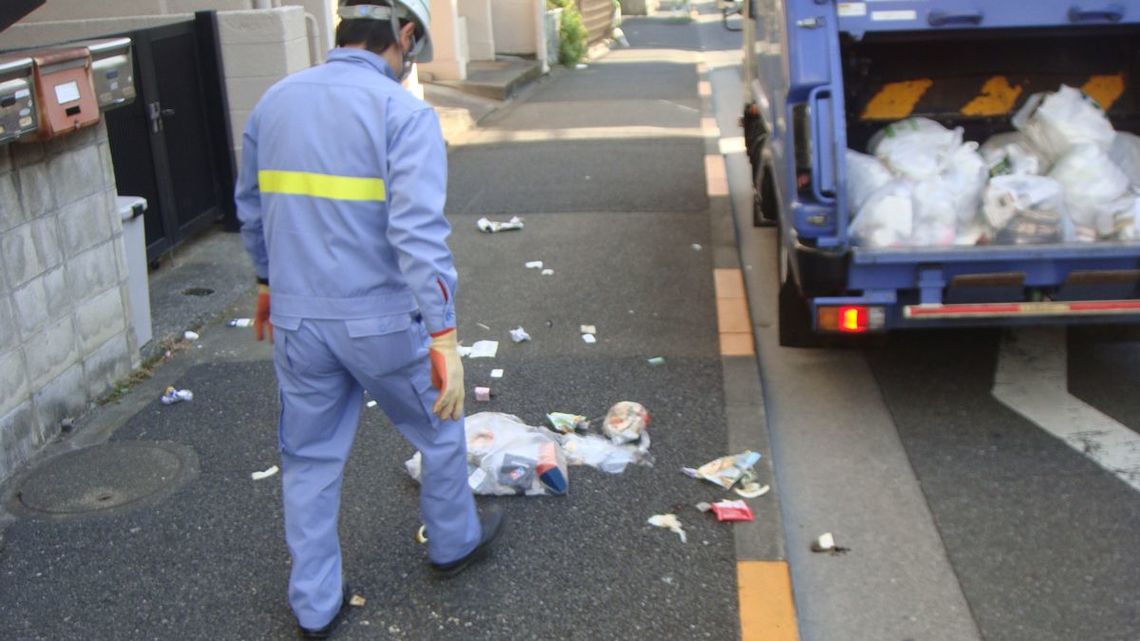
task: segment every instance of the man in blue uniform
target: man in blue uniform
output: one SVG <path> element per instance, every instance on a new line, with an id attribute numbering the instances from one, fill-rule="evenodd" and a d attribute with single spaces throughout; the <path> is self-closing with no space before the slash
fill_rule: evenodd
<path id="1" fill-rule="evenodd" d="M 446 192 L 446 151 L 435 112 L 399 85 L 414 60 L 432 59 L 427 0 L 377 0 L 341 7 L 336 46 L 324 64 L 290 76 L 271 88 L 255 108 L 246 127 L 236 198 L 245 246 L 252 259 L 259 285 L 255 329 L 258 340 L 271 336 L 282 405 L 279 426 L 286 538 L 293 559 L 288 596 L 304 638 L 327 638 L 348 610 L 337 528 L 343 469 L 356 431 L 365 389 L 402 433 L 422 454 L 421 513 L 429 533 L 428 556 L 433 571 L 449 577 L 485 556 L 501 528 L 502 513 L 489 512 L 480 520 L 467 479 L 463 371 L 457 348 L 455 309 L 456 272 L 446 238 L 451 230 L 443 214 Z"/>

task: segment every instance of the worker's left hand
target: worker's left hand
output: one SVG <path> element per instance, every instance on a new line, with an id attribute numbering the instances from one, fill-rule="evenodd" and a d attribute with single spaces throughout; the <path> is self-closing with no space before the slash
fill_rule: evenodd
<path id="1" fill-rule="evenodd" d="M 432 336 L 429 351 L 431 369 L 432 385 L 441 391 L 433 407 L 433 412 L 441 418 L 455 420 L 459 419 L 463 414 L 463 406 L 465 393 L 463 382 L 463 368 L 458 351 L 457 331 L 452 328 Z"/>
<path id="2" fill-rule="evenodd" d="M 270 321 L 270 291 L 268 285 L 262 284 L 258 284 L 258 295 L 254 323 L 255 336 L 258 341 L 264 340 L 266 329 L 268 329 L 269 341 L 273 343 L 273 327 Z"/>

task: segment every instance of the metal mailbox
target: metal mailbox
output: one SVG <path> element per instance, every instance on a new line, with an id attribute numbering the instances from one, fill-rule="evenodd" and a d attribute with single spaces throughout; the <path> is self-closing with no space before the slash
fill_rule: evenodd
<path id="1" fill-rule="evenodd" d="M 99 122 L 100 114 L 91 78 L 91 58 L 88 49 L 71 47 L 35 51 L 26 53 L 34 60 L 35 77 L 39 107 L 39 139 L 44 140 L 56 137 Z"/>
<path id="2" fill-rule="evenodd" d="M 126 37 L 82 41 L 69 45 L 86 47 L 92 59 L 91 68 L 92 79 L 99 108 L 104 111 L 129 104 L 136 98 L 131 39 Z"/>
<path id="3" fill-rule="evenodd" d="M 34 85 L 33 60 L 28 57 L 8 57 L 0 59 L 0 144 L 8 143 L 21 137 L 34 134 L 38 128 L 36 109 L 36 94 Z"/>

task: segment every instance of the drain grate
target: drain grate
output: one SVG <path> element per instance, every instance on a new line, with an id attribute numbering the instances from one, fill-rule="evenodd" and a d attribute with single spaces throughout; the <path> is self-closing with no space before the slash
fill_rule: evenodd
<path id="1" fill-rule="evenodd" d="M 213 289 L 201 287 L 193 287 L 182 290 L 182 294 L 186 296 L 203 297 L 211 295 L 216 292 Z"/>
<path id="2" fill-rule="evenodd" d="M 194 476 L 197 471 L 197 458 L 191 448 L 173 443 L 139 442 L 111 442 L 62 455 L 47 461 L 28 475 L 20 484 L 15 494 L 16 506 L 30 513 L 58 517 L 75 516 L 129 506 L 165 496 Z"/>

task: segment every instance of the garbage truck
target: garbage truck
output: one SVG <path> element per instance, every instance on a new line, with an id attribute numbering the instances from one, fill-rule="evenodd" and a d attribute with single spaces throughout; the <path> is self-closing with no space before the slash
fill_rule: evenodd
<path id="1" fill-rule="evenodd" d="M 852 157 L 884 162 L 883 141 L 896 142 L 894 130 L 935 123 L 974 149 L 999 134 L 1032 128 L 1033 110 L 1050 96 L 1078 96 L 1077 112 L 1091 105 L 1119 136 L 1140 133 L 1140 0 L 763 0 L 745 0 L 743 25 L 745 102 L 741 121 L 754 176 L 753 224 L 778 228 L 779 333 L 782 346 L 811 346 L 830 334 L 865 334 L 912 328 L 1060 323 L 1133 322 L 1140 320 L 1140 242 L 1135 234 L 1078 233 L 1071 193 L 1054 214 L 1054 235 L 1004 237 L 994 231 L 989 203 L 998 178 L 990 165 L 984 196 L 963 204 L 937 189 L 920 199 L 921 183 L 904 174 L 921 166 L 924 158 L 885 166 L 906 193 L 883 218 L 916 234 L 920 209 L 958 206 L 963 223 L 950 240 L 865 242 L 854 223 L 863 213 L 852 200 Z M 1052 184 L 1068 158 L 1044 155 L 1036 176 L 1002 178 Z M 1095 167 L 1084 166 L 1068 177 L 1077 190 L 1100 179 Z M 990 226 L 989 232 L 963 238 L 961 226 Z M 1095 156 L 1102 152 L 1077 139 L 1071 147 Z M 1075 120 L 1062 114 L 1054 124 L 1063 128 Z M 1025 207 L 1023 223 L 1038 214 Z M 919 144 L 910 150 L 922 153 L 930 146 Z M 1130 186 L 1134 201 L 1140 185 Z"/>

